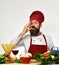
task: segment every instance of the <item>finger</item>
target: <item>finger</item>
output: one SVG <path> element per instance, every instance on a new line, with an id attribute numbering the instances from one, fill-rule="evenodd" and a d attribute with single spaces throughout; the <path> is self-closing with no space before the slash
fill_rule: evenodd
<path id="1" fill-rule="evenodd" d="M 30 23 L 27 23 L 26 26 L 27 29 L 30 30 Z"/>
<path id="2" fill-rule="evenodd" d="M 27 23 L 28 28 L 30 25 L 30 23 Z"/>
<path id="3" fill-rule="evenodd" d="M 32 28 L 28 28 L 29 32 L 31 29 Z"/>

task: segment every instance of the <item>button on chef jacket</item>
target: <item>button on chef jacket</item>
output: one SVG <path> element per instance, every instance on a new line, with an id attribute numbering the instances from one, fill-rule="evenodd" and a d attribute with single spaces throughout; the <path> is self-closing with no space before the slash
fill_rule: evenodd
<path id="1" fill-rule="evenodd" d="M 43 34 L 42 34 L 38 36 L 30 36 L 30 34 L 26 34 L 28 35 L 25 35 L 21 38 L 20 36 L 15 38 L 10 42 L 12 43 L 16 43 L 15 49 L 16 48 L 22 46 L 26 47 L 25 48 L 25 52 L 27 53 L 30 47 L 30 41 L 32 37 L 32 44 L 35 45 L 46 45 L 45 38 L 44 40 Z M 50 36 L 44 34 L 45 37 L 47 42 L 47 50 L 51 50 L 54 45 L 52 41 Z"/>

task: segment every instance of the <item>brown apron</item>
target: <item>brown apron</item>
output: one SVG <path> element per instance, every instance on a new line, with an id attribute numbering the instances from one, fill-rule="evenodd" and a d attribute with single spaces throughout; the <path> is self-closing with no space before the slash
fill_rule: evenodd
<path id="1" fill-rule="evenodd" d="M 33 45 L 32 43 L 32 39 L 31 37 L 30 44 L 29 51 L 28 52 L 32 54 L 34 56 L 35 53 L 37 52 L 43 54 L 41 53 L 47 52 L 47 43 L 45 35 L 43 35 L 46 45 Z"/>

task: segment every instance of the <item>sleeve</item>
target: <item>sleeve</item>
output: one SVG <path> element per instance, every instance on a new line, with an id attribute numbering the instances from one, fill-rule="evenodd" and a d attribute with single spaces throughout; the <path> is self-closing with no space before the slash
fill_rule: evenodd
<path id="1" fill-rule="evenodd" d="M 54 45 L 54 44 L 50 36 L 48 36 L 46 37 L 47 41 L 48 50 L 52 50 L 52 48 Z"/>
<path id="2" fill-rule="evenodd" d="M 23 43 L 23 37 L 22 39 L 19 35 L 19 37 L 14 37 L 16 38 L 12 39 L 10 43 L 15 43 L 16 44 L 15 47 L 16 48 L 20 46 L 21 46 L 25 45 Z"/>

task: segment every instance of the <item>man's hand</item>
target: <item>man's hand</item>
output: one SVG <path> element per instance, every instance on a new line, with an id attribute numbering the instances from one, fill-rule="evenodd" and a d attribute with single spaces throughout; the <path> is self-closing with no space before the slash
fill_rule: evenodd
<path id="1" fill-rule="evenodd" d="M 23 30 L 20 34 L 19 36 L 21 36 L 21 37 L 30 30 L 30 23 L 29 23 L 27 24 L 26 24 Z"/>

